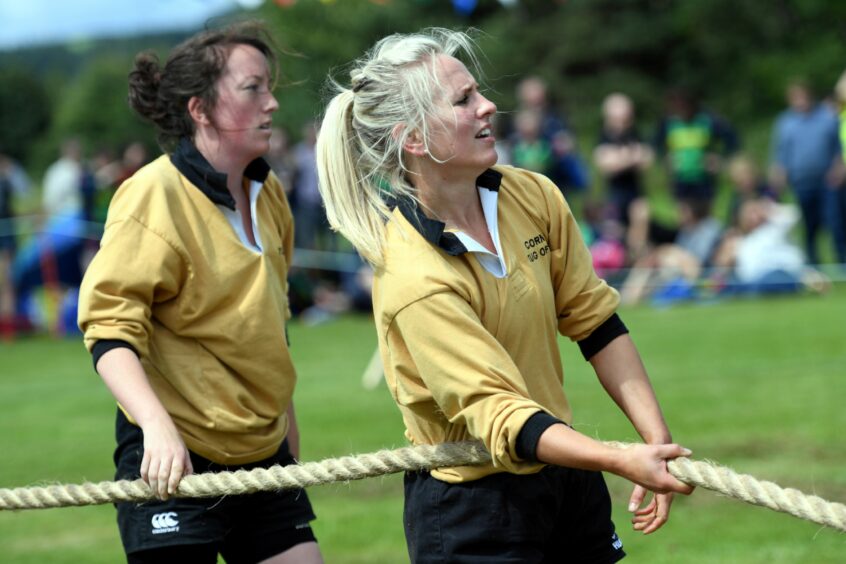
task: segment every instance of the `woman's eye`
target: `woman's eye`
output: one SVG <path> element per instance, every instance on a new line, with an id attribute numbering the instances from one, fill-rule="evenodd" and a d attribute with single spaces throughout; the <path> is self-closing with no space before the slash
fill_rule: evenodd
<path id="1" fill-rule="evenodd" d="M 464 105 L 468 103 L 469 99 L 469 95 L 467 94 L 465 94 L 461 99 L 456 102 L 456 105 Z"/>

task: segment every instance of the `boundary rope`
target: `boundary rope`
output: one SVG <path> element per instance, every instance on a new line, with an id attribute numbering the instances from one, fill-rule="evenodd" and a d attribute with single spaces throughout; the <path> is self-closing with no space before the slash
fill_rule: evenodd
<path id="1" fill-rule="evenodd" d="M 197 474 L 184 477 L 178 487 L 175 497 L 212 497 L 289 489 L 356 480 L 404 471 L 413 471 L 450 466 L 482 465 L 491 461 L 490 456 L 481 443 L 469 441 L 436 445 L 423 445 L 327 459 L 322 461 L 244 471 Z M 749 503 L 792 515 L 801 519 L 846 532 L 846 505 L 830 501 L 751 476 L 737 473 L 729 468 L 705 461 L 679 458 L 668 462 L 668 471 L 680 481 Z M 140 480 L 107 482 L 0 489 L 0 510 L 38 509 L 149 500 L 154 497 L 148 485 Z M 613 442 L 607 444 L 624 449 L 626 444 Z"/>

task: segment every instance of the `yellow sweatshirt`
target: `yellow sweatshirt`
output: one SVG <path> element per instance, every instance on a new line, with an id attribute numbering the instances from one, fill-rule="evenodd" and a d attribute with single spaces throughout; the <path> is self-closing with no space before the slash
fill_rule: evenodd
<path id="1" fill-rule="evenodd" d="M 189 449 L 219 464 L 240 464 L 260 460 L 275 453 L 287 433 L 287 415 L 296 378 L 285 336 L 285 322 L 289 316 L 286 277 L 293 249 L 293 219 L 281 185 L 261 159 L 257 183 L 263 181 L 254 210 L 261 250 L 249 248 L 243 244 L 213 200 L 226 203 L 229 192 L 220 189 L 220 177 L 190 145 L 180 146 L 180 160 L 163 156 L 136 173 L 119 188 L 111 202 L 101 247 L 87 271 L 80 291 L 79 322 L 89 351 L 99 342 L 122 341 L 136 350 L 154 390 L 179 429 Z M 216 195 L 213 187 L 196 185 L 218 176 Z"/>
<path id="2" fill-rule="evenodd" d="M 580 342 L 613 316 L 619 301 L 618 293 L 596 276 L 576 222 L 558 188 L 542 175 L 510 167 L 496 167 L 479 177 L 478 186 L 498 192 L 497 212 L 500 243 L 508 274 L 496 279 L 452 234 L 443 232 L 444 224 L 427 218 L 406 202 L 397 207 L 387 225 L 386 267 L 376 275 L 373 304 L 387 384 L 402 413 L 408 439 L 416 445 L 479 438 L 493 455 L 493 466 L 442 468 L 432 472 L 435 477 L 453 483 L 477 479 L 494 472 L 531 473 L 541 470 L 540 464 L 523 460 L 517 455 L 517 437 L 528 419 L 542 411 L 569 424 L 572 412 L 563 389 L 563 373 L 557 341 L 558 332 Z"/>

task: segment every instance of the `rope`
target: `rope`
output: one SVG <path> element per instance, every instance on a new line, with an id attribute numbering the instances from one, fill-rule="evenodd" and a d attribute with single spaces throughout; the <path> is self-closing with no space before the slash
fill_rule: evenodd
<path id="1" fill-rule="evenodd" d="M 668 462 L 668 469 L 673 476 L 687 484 L 702 487 L 742 501 L 792 515 L 798 518 L 846 532 L 846 505 L 834 502 L 790 488 L 784 488 L 772 482 L 760 480 L 748 474 L 738 474 L 729 468 L 703 461 L 692 460 L 685 458 L 678 458 Z"/>
<path id="2" fill-rule="evenodd" d="M 490 455 L 479 442 L 458 442 L 435 445 L 423 445 L 286 466 L 276 466 L 245 471 L 198 474 L 184 477 L 179 484 L 175 497 L 213 497 L 253 493 L 259 491 L 274 491 L 356 480 L 404 471 L 414 471 L 440 467 L 480 465 L 491 462 Z M 679 458 L 667 462 L 669 472 L 682 482 L 710 490 L 749 503 L 792 515 L 798 518 L 846 532 L 846 505 L 829 501 L 747 475 L 739 474 L 728 468 L 710 462 Z M 154 498 L 149 486 L 140 480 L 4 489 L 0 489 L 0 510 L 36 509 L 149 500 Z M 607 443 L 618 448 L 626 448 L 623 443 Z"/>
<path id="3" fill-rule="evenodd" d="M 424 445 L 328 459 L 318 462 L 227 472 L 186 475 L 179 484 L 174 497 L 213 497 L 253 493 L 260 491 L 274 491 L 356 480 L 404 471 L 414 471 L 432 468 L 461 465 L 479 465 L 491 462 L 490 456 L 481 444 L 476 442 L 459 442 L 436 445 Z M 153 492 L 142 479 L 72 485 L 57 485 L 45 487 L 26 487 L 11 489 L 0 489 L 0 510 L 53 508 L 58 507 L 94 505 L 117 502 L 154 500 Z"/>

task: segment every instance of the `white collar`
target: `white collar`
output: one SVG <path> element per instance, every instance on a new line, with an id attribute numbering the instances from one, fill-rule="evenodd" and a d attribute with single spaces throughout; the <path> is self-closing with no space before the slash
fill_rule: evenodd
<path id="1" fill-rule="evenodd" d="M 496 253 L 491 252 L 469 235 L 460 231 L 453 232 L 466 248 L 468 252 L 473 253 L 481 265 L 496 278 L 504 278 L 507 274 L 507 269 L 503 255 L 499 237 L 497 205 L 499 192 L 481 187 L 477 187 L 487 227 L 495 247 Z"/>

